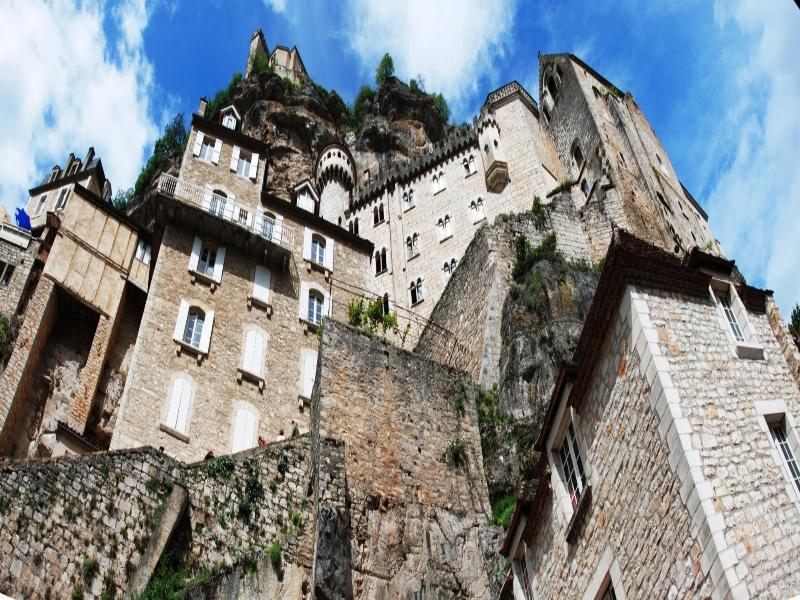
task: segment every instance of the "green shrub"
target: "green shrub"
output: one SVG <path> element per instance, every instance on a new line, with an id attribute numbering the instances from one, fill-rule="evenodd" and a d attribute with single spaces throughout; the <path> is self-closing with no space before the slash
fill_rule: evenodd
<path id="1" fill-rule="evenodd" d="M 467 444 L 461 437 L 457 437 L 450 440 L 450 441 L 445 449 L 444 456 L 445 462 L 453 467 L 462 467 L 467 465 Z"/>
<path id="2" fill-rule="evenodd" d="M 274 70 L 270 64 L 269 57 L 265 54 L 256 53 L 250 71 L 250 77 L 254 77 L 264 73 L 274 74 Z"/>
<path id="3" fill-rule="evenodd" d="M 363 84 L 358 93 L 350 110 L 350 125 L 352 130 L 357 133 L 360 132 L 366 113 L 366 106 L 368 102 L 373 102 L 375 95 L 375 91 L 369 85 Z"/>
<path id="4" fill-rule="evenodd" d="M 389 78 L 394 76 L 395 72 L 394 62 L 391 56 L 387 51 L 383 56 L 375 72 L 375 81 L 378 86 L 383 85 Z"/>
<path id="5" fill-rule="evenodd" d="M 128 190 L 118 192 L 113 201 L 117 208 L 124 210 L 133 199 L 141 197 L 164 160 L 175 154 L 181 154 L 185 148 L 188 138 L 188 132 L 185 126 L 183 113 L 178 113 L 166 127 L 162 136 L 155 142 L 152 154 L 138 175 L 132 192 Z"/>
<path id="6" fill-rule="evenodd" d="M 429 94 L 444 124 L 447 124 L 449 121 L 451 113 L 447 102 L 445 98 L 439 93 Z"/>
<path id="7" fill-rule="evenodd" d="M 6 364 L 13 350 L 14 344 L 18 334 L 19 328 L 21 324 L 21 319 L 15 316 L 9 319 L 6 315 L 0 313 L 0 360 L 2 364 Z"/>
<path id="8" fill-rule="evenodd" d="M 206 109 L 205 116 L 213 120 L 217 118 L 221 109 L 231 104 L 238 85 L 242 79 L 242 74 L 237 72 L 232 75 L 231 80 L 226 88 L 219 90 L 209 102 Z"/>
<path id="9" fill-rule="evenodd" d="M 226 479 L 233 473 L 235 466 L 234 459 L 230 456 L 226 455 L 208 461 L 205 463 L 204 468 L 208 474 L 221 478 Z"/>
<path id="10" fill-rule="evenodd" d="M 790 332 L 795 336 L 800 336 L 800 304 L 796 304 L 791 313 L 789 328 Z"/>
<path id="11" fill-rule="evenodd" d="M 94 556 L 86 556 L 83 561 L 81 568 L 81 575 L 85 585 L 90 587 L 99 570 L 99 566 L 98 562 Z"/>
<path id="12" fill-rule="evenodd" d="M 543 230 L 547 226 L 548 214 L 547 210 L 541 202 L 540 198 L 537 195 L 534 199 L 531 212 L 533 219 L 534 227 L 539 231 Z"/>
<path id="13" fill-rule="evenodd" d="M 273 544 L 269 547 L 268 552 L 272 566 L 276 569 L 280 569 L 282 560 L 282 550 L 280 542 L 276 540 Z"/>
<path id="14" fill-rule="evenodd" d="M 504 528 L 507 528 L 514 510 L 516 504 L 517 494 L 513 493 L 501 497 L 492 503 L 492 520 L 495 524 Z"/>
<path id="15" fill-rule="evenodd" d="M 71 595 L 71 600 L 82 600 L 84 597 L 84 590 L 83 585 L 79 584 L 72 589 Z"/>

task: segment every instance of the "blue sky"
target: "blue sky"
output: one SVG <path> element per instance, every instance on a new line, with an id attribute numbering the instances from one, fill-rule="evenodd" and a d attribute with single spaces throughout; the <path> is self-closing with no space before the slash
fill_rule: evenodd
<path id="1" fill-rule="evenodd" d="M 226 85 L 234 71 L 243 71 L 250 33 L 261 26 L 269 44 L 297 45 L 312 78 L 351 101 L 362 82 L 372 82 L 375 65 L 385 50 L 392 54 L 401 78 L 422 75 L 429 91 L 441 91 L 450 103 L 456 121 L 471 119 L 490 90 L 516 78 L 537 97 L 537 52 L 575 52 L 622 89 L 632 92 L 666 147 L 681 179 L 711 215 L 712 230 L 752 284 L 773 288 L 784 316 L 800 297 L 800 277 L 795 276 L 800 235 L 800 110 L 800 12 L 792 0 L 596 0 L 581 2 L 566 0 L 510 1 L 490 0 L 339 0 L 115 0 L 0 0 L 0 200 L 11 210 L 26 200 L 26 192 L 54 162 L 62 163 L 71 150 L 81 155 L 94 144 L 116 189 L 131 185 L 161 128 L 177 111 L 190 115 L 201 95 L 210 95 Z"/>

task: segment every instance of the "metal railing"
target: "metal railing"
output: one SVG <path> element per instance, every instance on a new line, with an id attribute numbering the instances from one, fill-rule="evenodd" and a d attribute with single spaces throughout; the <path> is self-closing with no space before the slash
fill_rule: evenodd
<path id="1" fill-rule="evenodd" d="M 294 239 L 294 230 L 284 224 L 282 220 L 276 220 L 251 207 L 236 203 L 232 199 L 220 196 L 208 189 L 182 180 L 162 172 L 158 184 L 158 192 L 176 199 L 186 204 L 194 206 L 207 213 L 245 229 L 252 233 L 285 249 L 292 250 Z"/>

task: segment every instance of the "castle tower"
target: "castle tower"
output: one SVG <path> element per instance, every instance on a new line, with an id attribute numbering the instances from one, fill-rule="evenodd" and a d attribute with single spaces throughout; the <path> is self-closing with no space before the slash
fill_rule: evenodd
<path id="1" fill-rule="evenodd" d="M 500 135 L 500 129 L 493 113 L 489 111 L 483 111 L 477 122 L 476 127 L 481 155 L 483 160 L 486 185 L 488 190 L 497 193 L 504 189 L 509 179 L 508 174 L 508 166 Z"/>
<path id="2" fill-rule="evenodd" d="M 246 68 L 246 77 L 249 77 L 254 63 L 257 57 L 263 57 L 264 60 L 269 61 L 269 50 L 264 36 L 262 30 L 259 28 L 254 31 L 251 37 Z"/>
<path id="3" fill-rule="evenodd" d="M 331 222 L 339 223 L 343 214 L 350 204 L 351 194 L 356 182 L 354 160 L 346 147 L 336 144 L 331 144 L 324 149 L 318 157 L 315 171 L 316 186 L 320 196 L 320 204 L 319 215 Z"/>

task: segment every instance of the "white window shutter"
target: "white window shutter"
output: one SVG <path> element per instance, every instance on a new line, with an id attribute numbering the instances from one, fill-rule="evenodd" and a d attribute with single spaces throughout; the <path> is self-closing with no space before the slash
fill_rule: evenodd
<path id="1" fill-rule="evenodd" d="M 323 316 L 330 317 L 331 303 L 329 294 L 323 294 Z"/>
<path id="2" fill-rule="evenodd" d="M 202 247 L 202 241 L 199 236 L 195 236 L 194 240 L 191 254 L 188 267 L 190 271 L 196 271 L 197 268 Z"/>
<path id="3" fill-rule="evenodd" d="M 261 265 L 257 265 L 255 271 L 253 290 L 253 297 L 258 300 L 265 302 L 269 302 L 269 294 L 271 282 L 271 271 L 266 267 Z"/>
<path id="4" fill-rule="evenodd" d="M 233 452 L 238 452 L 245 449 L 245 430 L 248 411 L 242 408 L 237 408 L 234 426 L 232 449 Z"/>
<path id="5" fill-rule="evenodd" d="M 217 251 L 213 274 L 213 280 L 217 283 L 221 283 L 221 279 L 223 271 L 224 266 L 225 252 L 225 247 L 218 247 Z"/>
<path id="6" fill-rule="evenodd" d="M 178 429 L 178 424 L 181 401 L 183 396 L 183 387 L 186 383 L 183 378 L 176 378 L 173 382 L 166 421 L 166 425 L 174 429 Z"/>
<path id="7" fill-rule="evenodd" d="M 192 388 L 190 383 L 188 380 L 182 379 L 182 383 L 183 381 L 179 412 L 178 410 L 177 423 L 175 429 L 185 433 L 187 430 L 189 408 L 190 406 L 192 394 Z"/>
<path id="8" fill-rule="evenodd" d="M 234 146 L 232 152 L 230 164 L 230 170 L 235 172 L 237 170 L 240 153 L 240 149 L 238 146 Z"/>
<path id="9" fill-rule="evenodd" d="M 251 359 L 251 365 L 252 367 L 251 372 L 259 376 L 262 376 L 262 368 L 264 356 L 264 336 L 259 332 L 253 331 L 253 345 Z"/>
<path id="10" fill-rule="evenodd" d="M 332 272 L 334 264 L 334 240 L 331 238 L 326 238 L 326 244 L 324 258 L 324 267 L 328 270 Z"/>
<path id="11" fill-rule="evenodd" d="M 255 360 L 254 353 L 256 332 L 253 330 L 246 331 L 243 363 L 243 369 L 251 373 L 255 373 Z"/>
<path id="12" fill-rule="evenodd" d="M 256 445 L 256 440 L 258 420 L 255 411 L 246 411 L 247 415 L 247 419 L 245 429 L 245 449 L 251 448 Z"/>
<path id="13" fill-rule="evenodd" d="M 309 228 L 305 228 L 304 231 L 303 254 L 303 259 L 311 260 L 312 233 Z"/>
<path id="14" fill-rule="evenodd" d="M 195 141 L 193 149 L 193 156 L 199 156 L 201 151 L 202 143 L 205 135 L 201 132 L 196 133 Z"/>
<path id="15" fill-rule="evenodd" d="M 309 287 L 307 283 L 301 281 L 301 286 L 299 302 L 299 317 L 303 320 L 307 320 L 308 312 L 308 301 Z"/>
<path id="16" fill-rule="evenodd" d="M 215 143 L 212 156 L 212 161 L 214 165 L 218 164 L 222 146 L 222 142 L 221 139 L 217 139 Z"/>
<path id="17" fill-rule="evenodd" d="M 210 340 L 212 332 L 214 319 L 214 311 L 209 311 L 205 314 L 205 318 L 202 331 L 199 350 L 206 355 L 209 352 Z"/>
<path id="18" fill-rule="evenodd" d="M 251 160 L 249 174 L 250 179 L 256 179 L 258 170 L 259 156 L 257 153 L 254 153 Z"/>
<path id="19" fill-rule="evenodd" d="M 316 354 L 310 353 L 305 356 L 303 370 L 302 395 L 306 398 L 310 398 L 312 394 L 316 375 L 316 366 L 317 358 Z"/>
<path id="20" fill-rule="evenodd" d="M 173 334 L 173 339 L 177 341 L 182 341 L 183 336 L 189 309 L 189 304 L 186 300 L 182 299 L 180 303 L 179 310 Z"/>

